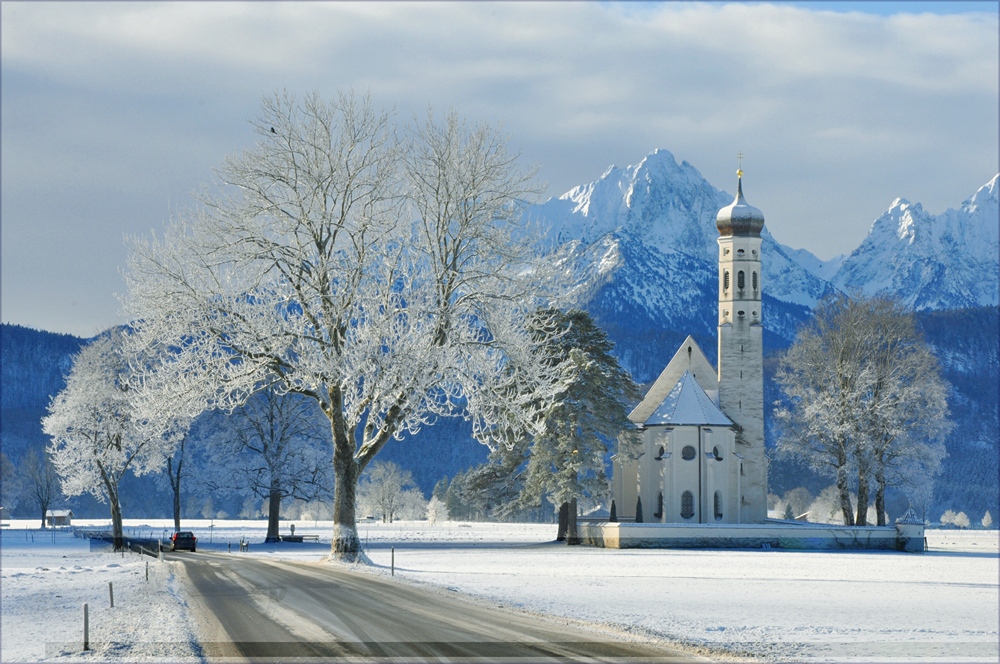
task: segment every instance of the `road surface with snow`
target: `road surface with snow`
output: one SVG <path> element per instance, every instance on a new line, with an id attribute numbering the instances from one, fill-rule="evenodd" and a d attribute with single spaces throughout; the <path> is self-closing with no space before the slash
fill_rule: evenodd
<path id="1" fill-rule="evenodd" d="M 354 572 L 341 566 L 264 559 L 212 553 L 165 554 L 167 559 L 181 563 L 189 600 L 196 613 L 203 651 L 209 659 L 243 657 L 256 661 L 269 658 L 370 659 L 397 658 L 406 662 L 431 661 L 492 662 L 502 658 L 535 662 L 558 661 L 611 661 L 688 662 L 696 658 L 689 652 L 647 644 L 610 640 L 608 636 L 528 615 L 503 611 L 447 594 Z"/>

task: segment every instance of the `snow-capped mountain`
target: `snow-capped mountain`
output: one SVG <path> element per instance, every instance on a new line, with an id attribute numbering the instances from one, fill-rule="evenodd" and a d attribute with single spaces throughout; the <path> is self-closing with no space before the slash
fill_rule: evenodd
<path id="1" fill-rule="evenodd" d="M 623 168 L 611 167 L 595 182 L 577 187 L 532 209 L 531 213 L 550 243 L 548 248 L 573 263 L 580 264 L 580 252 L 601 254 L 598 269 L 585 269 L 576 283 L 578 292 L 588 292 L 621 270 L 641 267 L 613 261 L 614 246 L 622 242 L 640 245 L 653 262 L 671 261 L 678 257 L 704 264 L 704 268 L 689 275 L 689 290 L 710 286 L 714 293 L 718 249 L 715 219 L 719 209 L 731 203 L 734 196 L 715 188 L 687 161 L 678 163 L 670 152 L 660 149 L 649 154 L 637 165 Z M 765 227 L 762 236 L 762 250 L 768 259 L 763 266 L 764 287 L 771 296 L 789 303 L 812 307 L 829 289 L 827 281 L 806 269 L 792 256 L 796 251 L 777 243 Z M 654 281 L 635 291 L 657 291 Z M 635 257 L 642 261 L 642 251 Z"/>
<path id="2" fill-rule="evenodd" d="M 858 289 L 867 294 L 889 292 L 898 295 L 907 304 L 918 310 L 947 309 L 997 305 L 1000 274 L 998 228 L 1000 224 L 998 209 L 998 174 L 957 209 L 950 209 L 939 215 L 928 214 L 920 205 L 898 198 L 873 224 L 866 239 L 845 261 L 831 280 L 839 290 Z"/>
<path id="3" fill-rule="evenodd" d="M 616 343 L 622 363 L 640 380 L 657 371 L 688 332 L 695 336 L 711 355 L 714 349 L 717 276 L 716 213 L 734 197 L 710 185 L 693 166 L 662 149 L 648 154 L 637 166 L 611 167 L 598 179 L 531 208 L 529 214 L 544 239 L 545 249 L 567 272 L 573 289 L 567 304 L 587 309 Z M 997 177 L 957 209 L 935 216 L 899 198 L 874 224 L 866 240 L 849 256 L 822 261 L 805 249 L 792 249 L 777 242 L 765 226 L 762 239 L 766 331 L 772 347 L 787 345 L 818 300 L 835 290 L 890 291 L 917 309 L 949 309 L 998 304 Z"/>

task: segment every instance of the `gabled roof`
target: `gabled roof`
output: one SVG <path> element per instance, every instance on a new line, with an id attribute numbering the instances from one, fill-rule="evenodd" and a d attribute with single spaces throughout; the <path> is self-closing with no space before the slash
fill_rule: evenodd
<path id="1" fill-rule="evenodd" d="M 686 372 L 647 420 L 642 423 L 646 426 L 665 425 L 695 425 L 732 426 L 732 422 L 714 403 L 697 382 L 690 372 Z"/>
<path id="2" fill-rule="evenodd" d="M 685 372 L 690 372 L 704 391 L 718 391 L 718 377 L 716 371 L 693 338 L 689 335 L 676 352 L 673 357 L 647 392 L 644 398 L 627 417 L 634 423 L 639 424 L 644 423 L 663 401 Z"/>

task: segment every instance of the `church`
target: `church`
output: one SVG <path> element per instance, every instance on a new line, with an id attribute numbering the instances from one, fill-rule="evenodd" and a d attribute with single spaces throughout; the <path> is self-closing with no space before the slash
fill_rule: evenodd
<path id="1" fill-rule="evenodd" d="M 734 524 L 764 523 L 767 517 L 767 467 L 764 453 L 761 240 L 764 218 L 761 211 L 745 202 L 740 169 L 736 199 L 717 213 L 718 249 L 718 367 L 713 367 L 692 336 L 687 338 L 629 416 L 642 441 L 637 453 L 620 452 L 613 459 L 612 495 L 619 520 L 647 523 Z"/>

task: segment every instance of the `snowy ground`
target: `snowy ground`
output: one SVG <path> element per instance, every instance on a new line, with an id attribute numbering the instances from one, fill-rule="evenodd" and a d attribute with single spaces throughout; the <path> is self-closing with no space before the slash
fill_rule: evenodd
<path id="1" fill-rule="evenodd" d="M 200 650 L 188 621 L 187 611 L 171 566 L 133 554 L 115 554 L 108 552 L 91 552 L 89 542 L 75 537 L 68 531 L 46 531 L 4 528 L 0 535 L 0 580 L 2 615 L 0 622 L 0 661 L 6 663 L 45 660 L 72 661 L 200 661 Z M 83 603 L 88 603 L 90 628 L 90 652 L 83 653 Z M 110 607 L 109 581 L 113 587 L 115 608 Z M 146 561 L 149 561 L 149 578 L 146 582 Z"/>
<path id="2" fill-rule="evenodd" d="M 553 544 L 554 526 L 532 524 L 360 523 L 359 534 L 374 565 L 368 572 L 388 576 L 394 548 L 396 579 L 467 594 L 504 607 L 603 624 L 616 631 L 666 639 L 716 651 L 780 661 L 998 661 L 1000 605 L 997 531 L 929 531 L 930 552 L 922 555 L 873 552 L 606 550 Z M 25 531 L 5 529 L 2 537 L 3 613 L 3 662 L 67 657 L 80 648 L 60 644 L 79 638 L 82 602 L 91 602 L 92 640 L 105 645 L 85 659 L 199 659 L 182 600 L 167 564 L 150 563 L 150 583 L 144 583 L 144 561 L 89 552 L 84 543 L 59 533 L 55 542 L 27 542 Z M 320 542 L 264 544 L 262 522 L 186 521 L 199 538 L 199 550 L 237 551 L 240 538 L 251 540 L 249 555 L 319 561 L 329 550 L 330 523 L 295 522 L 296 534 L 319 535 Z M 168 521 L 130 522 L 135 536 L 156 536 L 169 532 Z M 155 605 L 156 615 L 138 618 L 120 607 Z M 107 582 L 114 579 L 116 609 L 107 609 Z"/>

